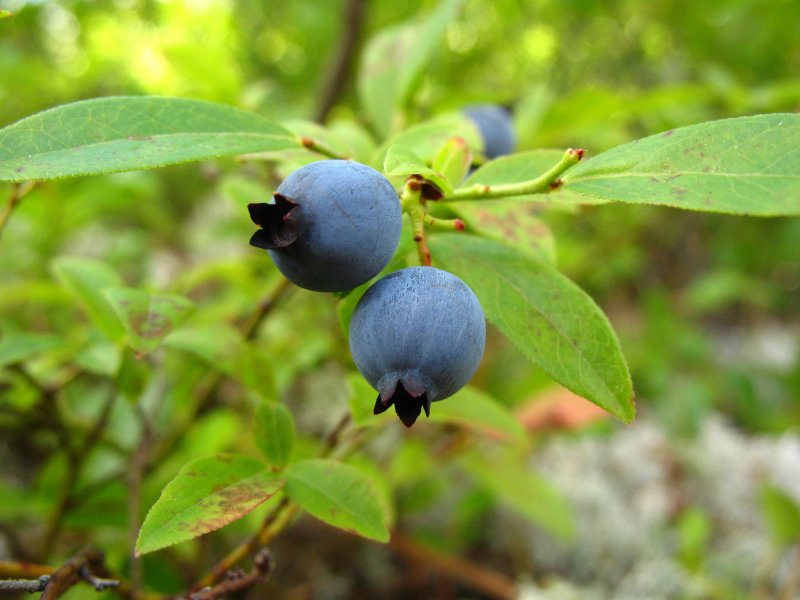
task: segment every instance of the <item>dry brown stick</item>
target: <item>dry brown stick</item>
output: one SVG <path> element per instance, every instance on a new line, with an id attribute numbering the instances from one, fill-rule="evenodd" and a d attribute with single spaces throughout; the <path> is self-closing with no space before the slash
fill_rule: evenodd
<path id="1" fill-rule="evenodd" d="M 190 600 L 214 600 L 227 597 L 231 594 L 247 589 L 259 581 L 265 580 L 271 572 L 274 566 L 272 556 L 267 548 L 263 548 L 255 556 L 253 561 L 254 567 L 252 571 L 247 574 L 240 570 L 236 571 L 228 571 L 225 579 L 220 583 L 212 587 L 204 588 L 189 596 Z"/>
<path id="2" fill-rule="evenodd" d="M 403 534 L 395 532 L 388 545 L 398 553 L 410 560 L 442 574 L 447 575 L 456 580 L 469 586 L 474 589 L 499 600 L 513 600 L 519 596 L 515 583 L 508 577 L 498 572 L 486 568 L 464 558 L 444 554 L 423 546 Z"/>
<path id="3" fill-rule="evenodd" d="M 92 548 L 87 548 L 69 560 L 61 567 L 52 573 L 50 579 L 41 596 L 41 600 L 53 600 L 58 598 L 74 585 L 83 579 L 94 585 L 98 591 L 119 585 L 119 581 L 98 577 L 95 571 L 105 576 L 104 556 L 100 551 Z"/>
<path id="4" fill-rule="evenodd" d="M 365 0 L 347 0 L 344 13 L 343 30 L 338 50 L 334 58 L 326 71 L 327 75 L 322 86 L 318 108 L 314 120 L 323 123 L 343 92 L 354 59 L 364 20 Z"/>

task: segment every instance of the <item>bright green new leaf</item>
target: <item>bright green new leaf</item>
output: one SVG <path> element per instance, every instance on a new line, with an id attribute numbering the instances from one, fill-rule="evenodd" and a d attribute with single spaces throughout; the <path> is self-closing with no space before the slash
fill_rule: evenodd
<path id="1" fill-rule="evenodd" d="M 605 201 L 663 205 L 692 210 L 763 216 L 800 215 L 800 114 L 769 114 L 714 121 L 671 130 L 611 149 L 571 169 L 564 177 L 564 189 L 594 196 Z"/>
<path id="2" fill-rule="evenodd" d="M 416 88 L 415 84 L 433 55 L 440 46 L 442 37 L 449 22 L 454 19 L 463 0 L 444 0 L 439 6 L 425 21 L 406 23 L 382 30 L 367 42 L 364 49 L 358 75 L 358 94 L 363 110 L 379 135 L 384 139 L 401 123 L 400 112 L 408 103 Z"/>
<path id="3" fill-rule="evenodd" d="M 103 293 L 104 288 L 123 286 L 122 280 L 116 272 L 106 264 L 96 260 L 77 257 L 62 257 L 55 260 L 52 264 L 51 268 L 55 277 L 83 306 L 94 325 L 110 340 L 116 341 L 122 338 L 123 330 L 114 310 Z"/>
<path id="4" fill-rule="evenodd" d="M 800 506 L 784 491 L 773 485 L 764 485 L 760 491 L 760 498 L 761 510 L 774 543 L 781 548 L 800 542 Z"/>
<path id="5" fill-rule="evenodd" d="M 277 493 L 283 485 L 283 481 L 262 462 L 250 457 L 232 454 L 221 454 L 216 456 L 198 459 L 188 463 L 164 489 L 160 497 L 150 510 L 141 528 L 136 544 L 136 555 L 144 554 L 197 537 L 220 528 L 242 517 Z"/>
<path id="6" fill-rule="evenodd" d="M 534 260 L 500 243 L 464 234 L 442 234 L 431 238 L 429 244 L 434 261 L 463 279 L 476 293 L 487 317 L 529 358 L 554 379 L 569 389 L 595 403 L 626 423 L 634 418 L 632 383 L 617 337 L 606 317 L 587 294 L 548 264 Z"/>
<path id="7" fill-rule="evenodd" d="M 105 294 L 128 335 L 128 343 L 137 354 L 142 355 L 153 351 L 169 333 L 186 319 L 194 308 L 193 302 L 183 297 L 176 295 L 152 295 L 145 291 L 131 288 L 112 288 L 104 290 Z"/>
<path id="8" fill-rule="evenodd" d="M 8 334 L 0 336 L 0 367 L 23 361 L 38 354 L 59 346 L 64 342 L 55 335 L 21 332 Z"/>
<path id="9" fill-rule="evenodd" d="M 468 173 L 472 162 L 472 153 L 469 144 L 463 138 L 457 137 L 450 137 L 438 150 L 432 159 L 431 166 L 433 170 L 445 176 L 450 183 L 451 187 L 456 188 L 460 185 Z"/>
<path id="10" fill-rule="evenodd" d="M 423 161 L 432 161 L 436 154 L 443 145 L 454 136 L 462 137 L 474 152 L 482 149 L 482 143 L 479 132 L 474 123 L 464 115 L 459 113 L 451 113 L 438 116 L 434 119 L 417 124 L 396 134 L 387 140 L 375 153 L 371 164 L 379 169 L 383 167 L 387 152 L 393 145 L 399 145 L 408 148 L 413 148 L 413 152 Z"/>
<path id="11" fill-rule="evenodd" d="M 323 459 L 308 459 L 292 464 L 286 471 L 286 495 L 312 515 L 333 526 L 381 542 L 387 542 L 390 536 L 388 528 L 388 511 L 376 486 L 364 473 L 354 467 L 333 460 Z"/>
<path id="12" fill-rule="evenodd" d="M 574 534 L 574 521 L 572 511 L 565 498 L 550 483 L 534 472 L 526 464 L 523 458 L 510 452 L 501 452 L 488 458 L 473 452 L 462 459 L 459 464 L 470 476 L 493 493 L 499 501 L 515 511 L 535 525 L 563 539 L 570 539 Z"/>
<path id="13" fill-rule="evenodd" d="M 551 230 L 537 215 L 538 207 L 530 203 L 520 202 L 513 200 L 494 200 L 483 202 L 458 202 L 448 203 L 447 207 L 455 212 L 465 222 L 467 231 L 504 243 L 535 259 L 555 264 L 556 252 L 556 242 Z"/>
<path id="14" fill-rule="evenodd" d="M 262 402 L 256 410 L 254 420 L 254 435 L 256 444 L 270 466 L 281 469 L 288 463 L 293 445 L 295 434 L 294 420 L 290 411 L 282 404 Z"/>
<path id="15" fill-rule="evenodd" d="M 455 424 L 489 437 L 520 444 L 524 444 L 527 439 L 525 430 L 513 414 L 496 400 L 478 389 L 471 386 L 467 386 L 446 401 L 433 403 L 429 420 L 435 422 Z"/>
<path id="16" fill-rule="evenodd" d="M 406 177 L 413 175 L 419 175 L 429 182 L 434 184 L 444 195 L 448 195 L 452 193 L 452 186 L 446 177 L 427 166 L 424 161 L 411 150 L 404 146 L 396 144 L 390 147 L 387 152 L 384 161 L 384 170 L 387 175 Z"/>
<path id="17" fill-rule="evenodd" d="M 40 180 L 141 169 L 238 154 L 298 149 L 298 139 L 286 129 L 256 114 L 220 104 L 189 99 L 144 97 L 111 97 L 82 101 L 56 107 L 23 119 L 0 130 L 0 181 Z"/>
<path id="18" fill-rule="evenodd" d="M 564 150 L 538 149 L 500 157 L 484 164 L 469 176 L 462 186 L 467 187 L 477 184 L 494 185 L 519 183 L 535 179 L 557 164 L 564 157 Z M 567 190 L 562 186 L 547 194 L 542 193 L 508 197 L 509 200 L 536 202 L 547 204 L 601 204 L 608 201 L 594 197 Z"/>

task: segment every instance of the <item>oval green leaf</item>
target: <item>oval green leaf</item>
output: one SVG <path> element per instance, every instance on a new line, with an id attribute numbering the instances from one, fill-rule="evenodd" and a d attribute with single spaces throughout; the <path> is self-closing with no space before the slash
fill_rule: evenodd
<path id="1" fill-rule="evenodd" d="M 385 138 L 398 123 L 398 113 L 408 102 L 415 89 L 414 85 L 433 55 L 440 46 L 440 41 L 449 22 L 454 19 L 463 0 L 444 0 L 434 12 L 422 23 L 411 22 L 384 29 L 367 41 L 358 73 L 358 96 L 366 115 L 380 136 Z"/>
<path id="2" fill-rule="evenodd" d="M 333 460 L 323 459 L 310 459 L 295 463 L 286 470 L 286 494 L 302 508 L 319 519 L 335 527 L 381 542 L 387 542 L 390 536 L 388 528 L 388 513 L 377 486 L 363 473 L 354 467 Z"/>
<path id="3" fill-rule="evenodd" d="M 460 462 L 461 467 L 478 483 L 490 490 L 500 501 L 535 525 L 562 539 L 570 539 L 575 533 L 573 514 L 567 501 L 555 487 L 530 469 L 521 458 L 505 451 L 489 458 L 473 453 L 464 457 Z"/>
<path id="4" fill-rule="evenodd" d="M 402 145 L 394 144 L 388 149 L 384 162 L 384 172 L 388 175 L 406 177 L 413 175 L 418 175 L 436 186 L 445 196 L 452 193 L 452 186 L 447 178 L 426 165 L 424 161 L 411 150 Z"/>
<path id="5" fill-rule="evenodd" d="M 441 234 L 430 239 L 430 246 L 434 261 L 464 280 L 478 296 L 488 320 L 495 324 L 523 353 L 556 381 L 608 411 L 624 422 L 630 422 L 634 416 L 633 391 L 629 372 L 616 335 L 605 315 L 586 293 L 548 264 L 534 260 L 503 244 L 469 235 Z"/>
<path id="6" fill-rule="evenodd" d="M 188 463 L 164 489 L 160 497 L 150 510 L 141 528 L 136 545 L 136 555 L 144 554 L 197 537 L 220 528 L 242 517 L 277 493 L 284 482 L 262 462 L 247 456 L 228 454 L 222 454 L 214 457 L 201 458 Z"/>
<path id="7" fill-rule="evenodd" d="M 103 291 L 128 335 L 128 343 L 135 352 L 140 355 L 148 353 L 157 348 L 161 341 L 187 318 L 194 308 L 193 303 L 186 298 L 176 295 L 152 295 L 145 291 L 131 288 L 111 288 Z"/>
<path id="8" fill-rule="evenodd" d="M 715 121 L 671 130 L 614 148 L 574 167 L 564 177 L 563 189 L 590 195 L 605 201 L 663 205 L 691 210 L 763 216 L 800 215 L 800 114 L 771 114 Z"/>
<path id="9" fill-rule="evenodd" d="M 105 288 L 121 286 L 123 283 L 121 278 L 111 267 L 104 263 L 96 260 L 79 257 L 59 257 L 52 262 L 51 269 L 55 277 L 83 307 L 93 323 L 108 339 L 116 341 L 122 338 L 124 332 L 114 310 L 103 292 Z"/>
<path id="10" fill-rule="evenodd" d="M 436 402 L 431 409 L 430 420 L 436 422 L 454 424 L 488 437 L 518 444 L 523 444 L 528 440 L 527 435 L 521 424 L 511 412 L 496 400 L 478 389 L 471 386 L 467 386 L 445 402 Z"/>
<path id="11" fill-rule="evenodd" d="M 263 402 L 256 410 L 254 422 L 254 435 L 257 446 L 270 465 L 277 468 L 282 468 L 288 463 L 295 437 L 295 425 L 291 412 L 282 404 Z"/>
<path id="12" fill-rule="evenodd" d="M 299 147 L 298 139 L 286 129 L 256 114 L 217 103 L 175 98 L 151 97 L 108 97 L 62 105 L 25 118 L 0 130 L 0 181 L 40 180 L 150 168 L 229 155 L 295 149 Z"/>

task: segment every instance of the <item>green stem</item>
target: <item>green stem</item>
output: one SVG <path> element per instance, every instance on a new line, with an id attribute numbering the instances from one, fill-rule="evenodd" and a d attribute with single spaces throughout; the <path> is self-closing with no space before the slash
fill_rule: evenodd
<path id="1" fill-rule="evenodd" d="M 403 211 L 407 213 L 411 219 L 413 238 L 416 243 L 420 264 L 424 266 L 431 266 L 431 260 L 430 252 L 427 246 L 425 238 L 425 219 L 427 215 L 422 196 L 422 186 L 423 182 L 416 178 L 412 177 L 407 180 L 405 185 L 401 194 L 401 204 Z"/>
<path id="2" fill-rule="evenodd" d="M 0 218 L 0 235 L 1 235 L 11 216 L 14 210 L 27 193 L 31 191 L 38 182 L 32 181 L 21 183 L 16 183 L 12 184 L 12 188 L 7 201 L 6 206 Z"/>
<path id="3" fill-rule="evenodd" d="M 584 150 L 578 149 L 568 149 L 558 163 L 542 175 L 532 180 L 510 184 L 502 184 L 493 186 L 482 184 L 477 184 L 457 190 L 449 196 L 440 201 L 457 201 L 493 199 L 550 192 L 561 184 L 560 176 L 571 167 L 578 163 L 584 155 Z"/>
<path id="4" fill-rule="evenodd" d="M 350 158 L 340 154 L 322 142 L 306 136 L 299 136 L 298 139 L 300 145 L 307 149 L 332 159 L 348 160 Z"/>

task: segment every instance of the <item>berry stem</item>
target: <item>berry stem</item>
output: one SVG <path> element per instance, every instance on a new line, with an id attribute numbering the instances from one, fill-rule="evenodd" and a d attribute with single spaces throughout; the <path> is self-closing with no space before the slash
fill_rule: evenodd
<path id="1" fill-rule="evenodd" d="M 422 189 L 423 181 L 415 177 L 410 177 L 405 184 L 401 196 L 401 204 L 403 211 L 409 215 L 411 221 L 413 238 L 417 246 L 418 257 L 421 265 L 426 266 L 431 266 L 431 256 L 425 240 L 425 220 L 427 215 L 426 210 L 422 196 Z"/>
<path id="2" fill-rule="evenodd" d="M 450 196 L 445 197 L 440 201 L 456 201 L 494 199 L 507 197 L 550 192 L 560 186 L 561 182 L 560 178 L 562 174 L 581 160 L 585 151 L 581 149 L 568 149 L 558 163 L 537 178 L 527 181 L 510 184 L 501 184 L 493 186 L 478 183 L 471 186 L 454 191 Z"/>
<path id="3" fill-rule="evenodd" d="M 298 140 L 301 146 L 312 152 L 317 153 L 332 159 L 349 160 L 349 157 L 338 153 L 327 145 L 320 141 L 306 136 L 298 136 Z"/>

